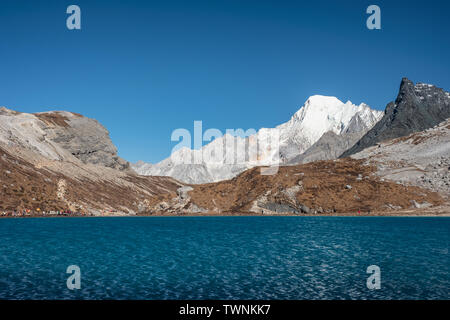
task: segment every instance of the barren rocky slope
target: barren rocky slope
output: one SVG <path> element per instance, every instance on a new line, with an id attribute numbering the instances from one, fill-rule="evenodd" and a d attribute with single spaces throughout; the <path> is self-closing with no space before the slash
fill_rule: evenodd
<path id="1" fill-rule="evenodd" d="M 130 169 L 127 162 L 117 156 L 117 150 L 110 140 L 108 131 L 95 120 L 68 112 L 50 112 L 35 114 L 20 113 L 2 107 L 0 114 L 0 211 L 26 210 L 35 211 L 62 211 L 67 210 L 93 214 L 111 211 L 124 214 L 134 214 L 147 212 L 149 208 L 149 199 L 157 194 L 176 194 L 177 189 L 182 185 L 169 177 L 140 177 Z"/>
<path id="2" fill-rule="evenodd" d="M 176 191 L 181 185 L 174 180 L 166 177 L 142 177 L 135 174 L 97 165 L 57 161 L 40 159 L 32 164 L 21 157 L 22 153 L 17 149 L 7 151 L 0 147 L 0 211 L 29 210 L 33 212 L 40 211 L 70 211 L 96 215 L 113 212 L 117 214 L 136 214 L 149 212 L 150 198 L 156 195 L 163 194 L 170 194 L 176 197 Z"/>
<path id="3" fill-rule="evenodd" d="M 184 188 L 175 199 L 165 194 L 155 199 L 152 211 L 160 213 L 174 213 L 178 214 L 203 213 L 229 214 L 238 213 L 273 214 L 318 214 L 351 213 L 356 214 L 360 211 L 366 214 L 370 212 L 392 212 L 396 210 L 414 208 L 417 204 L 427 206 L 443 204 L 443 200 L 438 193 L 411 186 L 405 186 L 388 180 L 384 180 L 377 176 L 375 167 L 365 165 L 363 160 L 346 159 L 319 161 L 301 165 L 280 167 L 278 172 L 273 175 L 261 175 L 260 168 L 250 169 L 230 180 Z"/>
<path id="4" fill-rule="evenodd" d="M 377 167 L 377 175 L 383 178 L 401 182 L 407 185 L 415 185 L 439 192 L 445 196 L 450 198 L 450 118 L 435 127 L 400 138 L 395 139 L 382 142 L 373 147 L 368 148 L 352 156 L 352 158 L 365 160 L 366 163 Z"/>

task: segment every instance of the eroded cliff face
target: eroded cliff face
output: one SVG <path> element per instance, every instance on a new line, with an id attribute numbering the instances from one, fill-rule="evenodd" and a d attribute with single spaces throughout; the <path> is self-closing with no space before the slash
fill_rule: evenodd
<path id="1" fill-rule="evenodd" d="M 22 113 L 7 109 L 4 107 L 0 109 L 0 143 L 10 146 L 17 146 L 40 154 L 52 160 L 71 161 L 73 156 L 86 164 L 96 164 L 120 170 L 130 170 L 129 163 L 118 156 L 116 147 L 113 144 L 109 136 L 109 132 L 97 121 L 75 113 L 60 111 L 48 112 L 32 114 Z"/>
<path id="2" fill-rule="evenodd" d="M 109 136 L 109 132 L 96 120 L 72 113 L 40 113 L 35 115 L 48 125 L 44 129 L 47 134 L 47 137 L 60 146 L 85 163 L 97 164 L 121 170 L 125 170 L 129 168 L 129 163 L 117 156 L 117 149 L 113 144 Z"/>

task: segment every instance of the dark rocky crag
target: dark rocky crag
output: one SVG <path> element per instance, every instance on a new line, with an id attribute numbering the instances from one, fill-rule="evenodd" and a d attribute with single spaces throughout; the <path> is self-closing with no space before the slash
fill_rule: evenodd
<path id="1" fill-rule="evenodd" d="M 380 142 L 391 139 L 401 137 L 433 127 L 450 117 L 450 94 L 444 90 L 428 84 L 418 83 L 415 85 L 408 78 L 402 78 L 399 92 L 395 102 L 390 102 L 386 107 L 385 114 L 381 120 L 370 130 L 352 147 L 343 153 L 340 157 L 343 158 L 359 152 L 368 147 L 373 146 Z"/>

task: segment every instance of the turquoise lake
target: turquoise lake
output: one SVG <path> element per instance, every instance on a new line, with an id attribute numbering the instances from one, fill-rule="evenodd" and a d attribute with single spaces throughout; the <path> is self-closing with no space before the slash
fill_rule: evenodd
<path id="1" fill-rule="evenodd" d="M 450 279 L 449 261 L 450 218 L 380 217 L 140 217 L 118 218 L 46 218 L 0 219 L 0 299 L 409 299 L 449 299 Z M 381 271 L 381 290 L 369 290 L 365 283 L 370 274 L 365 271 L 369 265 L 378 265 Z M 69 290 L 65 282 L 70 275 L 65 271 L 69 265 L 78 265 L 81 271 L 81 289 Z"/>

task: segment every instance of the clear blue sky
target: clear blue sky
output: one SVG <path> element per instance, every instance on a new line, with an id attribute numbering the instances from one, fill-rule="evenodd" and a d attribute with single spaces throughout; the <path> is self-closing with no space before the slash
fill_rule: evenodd
<path id="1" fill-rule="evenodd" d="M 168 156 L 175 143 L 170 141 L 171 132 L 177 128 L 193 129 L 193 120 L 202 120 L 204 128 L 249 128 L 272 127 L 288 120 L 309 96 L 314 94 L 333 95 L 344 101 L 349 100 L 357 104 L 364 102 L 380 110 L 396 96 L 401 77 L 406 76 L 412 80 L 435 84 L 448 90 L 450 86 L 450 1 L 335 1 L 267 1 L 263 0 L 153 1 L 80 1 L 44 1 L 0 0 L 0 104 L 24 112 L 35 112 L 49 110 L 69 110 L 97 119 L 109 130 L 121 156 L 130 161 L 142 160 L 156 162 Z M 71 31 L 66 28 L 66 7 L 72 4 L 80 5 L 82 15 L 82 30 Z M 366 27 L 366 7 L 374 3 L 381 7 L 382 30 L 369 31 Z"/>

